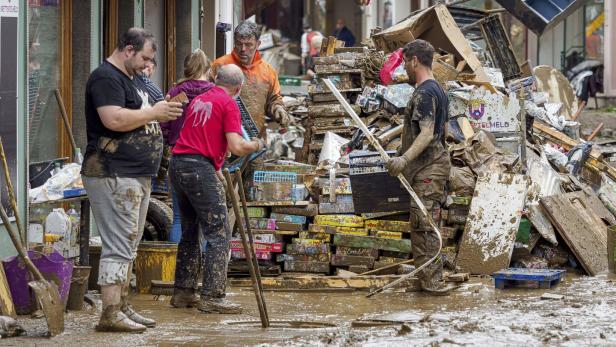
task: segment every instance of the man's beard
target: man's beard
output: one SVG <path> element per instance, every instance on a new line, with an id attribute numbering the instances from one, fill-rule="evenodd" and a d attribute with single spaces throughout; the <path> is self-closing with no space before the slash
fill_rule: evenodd
<path id="1" fill-rule="evenodd" d="M 131 58 L 127 59 L 124 63 L 125 68 L 127 72 L 130 76 L 133 76 L 137 74 L 137 72 L 143 70 L 144 67 L 140 68 L 136 67 L 135 61 L 135 57 L 134 54 Z"/>

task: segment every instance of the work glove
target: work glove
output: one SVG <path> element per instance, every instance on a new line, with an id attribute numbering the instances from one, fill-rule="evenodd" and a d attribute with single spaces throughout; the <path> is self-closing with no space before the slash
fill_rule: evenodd
<path id="1" fill-rule="evenodd" d="M 405 169 L 408 163 L 407 159 L 405 157 L 401 156 L 402 157 L 396 157 L 390 158 L 388 162 L 386 163 L 386 167 L 390 175 L 396 177 Z"/>
<path id="2" fill-rule="evenodd" d="M 282 127 L 286 127 L 289 125 L 290 121 L 290 117 L 284 107 L 279 105 L 275 108 L 274 113 L 274 118 Z"/>
<path id="3" fill-rule="evenodd" d="M 259 151 L 264 148 L 265 148 L 266 144 L 264 140 L 260 138 L 256 137 L 251 138 L 251 141 L 256 142 L 258 145 L 258 149 L 255 151 Z"/>

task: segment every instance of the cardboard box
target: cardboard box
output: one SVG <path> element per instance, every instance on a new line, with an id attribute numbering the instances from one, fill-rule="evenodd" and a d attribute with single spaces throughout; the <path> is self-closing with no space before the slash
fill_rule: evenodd
<path id="1" fill-rule="evenodd" d="M 364 227 L 364 221 L 362 217 L 354 215 L 342 215 L 339 214 L 335 215 L 319 215 L 314 218 L 314 223 L 320 225 L 340 226 L 347 227 Z"/>
<path id="2" fill-rule="evenodd" d="M 372 36 L 372 40 L 378 50 L 382 50 L 388 53 L 396 50 L 415 39 L 423 39 L 432 43 L 433 46 L 441 50 L 454 54 L 456 64 L 462 60 L 466 61 L 468 69 L 467 72 L 475 72 L 475 81 L 489 83 L 489 79 L 486 75 L 480 62 L 449 11 L 445 4 L 437 4 L 422 11 Z"/>

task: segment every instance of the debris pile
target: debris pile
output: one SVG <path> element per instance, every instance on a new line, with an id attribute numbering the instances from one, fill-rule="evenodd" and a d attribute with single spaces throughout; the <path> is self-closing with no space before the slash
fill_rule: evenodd
<path id="1" fill-rule="evenodd" d="M 281 271 L 335 274 L 343 270 L 360 274 L 396 263 L 412 263 L 409 215 L 409 196 L 396 179 L 389 176 L 383 162 L 321 79 L 329 78 L 385 148 L 393 156 L 400 145 L 405 108 L 414 90 L 408 81 L 400 48 L 414 38 L 426 39 L 437 49 L 433 65 L 434 75 L 449 95 L 448 148 L 452 165 L 448 187 L 448 197 L 442 211 L 440 228 L 443 239 L 442 261 L 451 272 L 490 274 L 511 267 L 535 269 L 572 268 L 592 276 L 608 269 L 608 227 L 616 225 L 616 171 L 588 138 L 580 138 L 579 125 L 572 117 L 576 112 L 575 96 L 567 79 L 552 67 L 540 66 L 531 70 L 528 63 L 518 64 L 498 16 L 480 11 L 437 4 L 383 31 L 373 31 L 371 48 L 344 48 L 333 38 L 324 40 L 320 57 L 315 59 L 316 78 L 309 87 L 305 104 L 295 107 L 305 129 L 302 149 L 292 162 L 263 164 L 262 172 L 296 173 L 288 183 L 276 182 L 268 188 L 260 187 L 261 197 L 250 203 L 251 226 L 258 235 L 261 265 L 275 275 Z M 382 274 L 408 270 L 407 265 L 386 269 Z M 242 258 L 241 246 L 235 242 L 233 258 Z M 470 24 L 459 26 L 461 18 L 477 18 Z M 485 41 L 485 50 L 476 44 L 477 39 Z M 614 242 L 612 235 L 611 258 L 613 264 Z"/>

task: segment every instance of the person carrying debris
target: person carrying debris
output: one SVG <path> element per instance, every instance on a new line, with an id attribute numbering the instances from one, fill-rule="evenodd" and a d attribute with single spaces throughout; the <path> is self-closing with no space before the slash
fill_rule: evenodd
<path id="1" fill-rule="evenodd" d="M 225 299 L 227 271 L 230 247 L 231 229 L 228 223 L 224 183 L 220 170 L 225 160 L 227 150 L 236 155 L 243 156 L 262 149 L 265 145 L 261 139 L 245 141 L 242 136 L 240 111 L 233 98 L 240 93 L 244 78 L 242 71 L 238 66 L 231 64 L 219 67 L 215 80 L 216 86 L 195 98 L 188 107 L 185 121 L 179 137 L 173 149 L 173 155 L 170 165 L 170 176 L 179 204 L 182 222 L 182 235 L 178 248 L 174 287 L 171 305 L 177 308 L 194 307 L 205 313 L 221 313 L 226 314 L 241 313 L 241 307 Z M 199 269 L 203 266 L 203 273 L 201 294 L 200 299 L 196 294 Z M 199 233 L 208 244 L 203 252 L 200 247 Z"/>
<path id="2" fill-rule="evenodd" d="M 88 143 L 81 172 L 82 180 L 88 196 L 102 242 L 98 282 L 101 287 L 103 309 L 99 323 L 96 327 L 97 331 L 140 332 L 156 324 L 154 320 L 138 315 L 128 302 L 129 282 L 132 267 L 143 232 L 151 189 L 151 178 L 156 175 L 161 158 L 163 145 L 161 128 L 158 123 L 175 119 L 182 114 L 182 104 L 164 101 L 154 103 L 143 81 L 136 76 L 155 55 L 156 45 L 153 35 L 142 28 L 131 28 L 121 36 L 113 53 L 96 69 L 91 73 L 86 85 L 85 113 Z"/>
<path id="3" fill-rule="evenodd" d="M 290 122 L 290 118 L 284 106 L 280 92 L 280 86 L 277 73 L 271 65 L 262 59 L 258 50 L 260 43 L 260 29 L 256 23 L 245 21 L 237 26 L 234 31 L 234 48 L 232 52 L 215 60 L 211 66 L 209 80 L 213 81 L 220 67 L 229 64 L 233 64 L 240 67 L 245 77 L 245 82 L 241 92 L 241 97 L 261 133 L 265 134 L 265 117 L 269 116 L 279 123 L 282 127 L 286 127 Z"/>
<path id="4" fill-rule="evenodd" d="M 441 215 L 441 206 L 446 197 L 445 188 L 451 166 L 449 156 L 445 146 L 445 124 L 448 118 L 448 97 L 434 78 L 432 68 L 434 49 L 431 44 L 418 38 L 404 46 L 405 67 L 410 83 L 416 83 L 416 89 L 405 111 L 404 125 L 401 146 L 398 152 L 399 156 L 391 158 L 386 166 L 391 176 L 396 176 L 403 173 L 438 226 Z M 413 256 L 417 267 L 423 265 L 438 252 L 438 237 L 430 226 L 415 202 L 411 201 L 411 240 Z M 433 294 L 446 294 L 450 288 L 442 282 L 442 263 L 439 256 L 435 261 L 420 272 L 419 277 L 422 289 Z"/>

